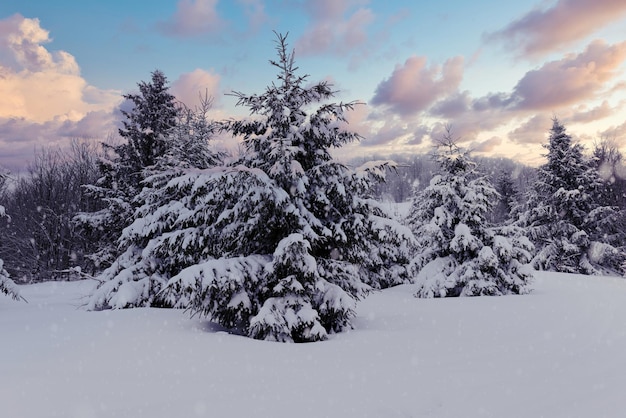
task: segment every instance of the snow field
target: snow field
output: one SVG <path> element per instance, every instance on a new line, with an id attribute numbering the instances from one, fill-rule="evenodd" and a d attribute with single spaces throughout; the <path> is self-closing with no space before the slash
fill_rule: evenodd
<path id="1" fill-rule="evenodd" d="M 427 300 L 414 298 L 415 285 L 404 285 L 375 293 L 359 303 L 353 331 L 332 335 L 328 341 L 308 344 L 284 344 L 259 341 L 226 333 L 216 325 L 201 318 L 190 319 L 184 311 L 147 308 L 94 312 L 80 308 L 95 282 L 46 283 L 19 287 L 29 304 L 0 297 L 0 403 L 3 417 L 236 417 L 241 416 L 282 417 L 623 417 L 623 394 L 626 387 L 626 302 L 626 283 L 623 279 L 540 272 L 531 295 Z"/>

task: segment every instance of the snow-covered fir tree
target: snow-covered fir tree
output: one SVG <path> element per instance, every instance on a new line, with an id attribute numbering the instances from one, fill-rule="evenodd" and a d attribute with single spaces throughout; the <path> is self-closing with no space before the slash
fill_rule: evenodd
<path id="1" fill-rule="evenodd" d="M 8 272 L 4 268 L 4 263 L 2 259 L 0 259 L 0 294 L 4 294 L 9 296 L 16 300 L 22 299 L 19 290 L 17 286 L 9 276 Z"/>
<path id="2" fill-rule="evenodd" d="M 619 144 L 615 140 L 604 138 L 594 143 L 592 154 L 592 165 L 598 172 L 604 184 L 601 195 L 601 204 L 608 206 L 616 206 L 626 211 L 626 161 L 622 153 L 619 148 Z"/>
<path id="3" fill-rule="evenodd" d="M 599 229 L 603 234 L 602 238 L 614 247 L 626 252 L 626 165 L 623 156 L 616 141 L 605 138 L 595 143 L 592 155 L 592 165 L 598 173 L 602 184 L 598 191 L 598 204 L 602 207 L 607 207 L 611 210 Z M 621 269 L 626 275 L 626 254 Z"/>
<path id="4" fill-rule="evenodd" d="M 127 141 L 114 148 L 120 158 L 119 164 L 124 173 L 126 180 L 136 185 L 141 182 L 144 168 L 153 166 L 161 156 L 165 154 L 169 147 L 169 133 L 177 124 L 180 113 L 180 108 L 177 104 L 175 97 L 170 93 L 167 78 L 159 69 L 151 73 L 151 81 L 138 83 L 139 93 L 126 94 L 122 97 L 133 103 L 130 111 L 120 110 L 126 119 L 122 121 L 123 127 L 119 129 L 119 135 Z"/>
<path id="5" fill-rule="evenodd" d="M 523 233 L 523 229 L 511 226 L 489 227 L 487 218 L 498 195 L 486 177 L 478 174 L 475 163 L 470 160 L 468 154 L 459 148 L 449 132 L 438 142 L 436 154 L 442 173 L 432 179 L 429 186 L 415 195 L 412 201 L 412 207 L 408 220 L 417 240 L 417 254 L 413 260 L 417 297 L 434 297 L 521 294 L 529 292 L 534 270 L 528 264 L 532 256 L 533 246 Z"/>
<path id="6" fill-rule="evenodd" d="M 16 300 L 22 299 L 19 290 L 17 286 L 9 276 L 8 272 L 4 269 L 4 261 L 0 258 L 0 294 L 4 294 L 9 296 Z M 0 205 L 0 218 L 5 217 L 6 215 L 4 206 Z M 2 174 L 0 171 L 0 177 Z"/>
<path id="7" fill-rule="evenodd" d="M 358 135 L 345 129 L 345 111 L 354 107 L 355 103 L 327 103 L 334 93 L 327 82 L 306 86 L 307 76 L 297 76 L 293 53 L 288 52 L 285 36 L 277 35 L 278 60 L 270 62 L 278 69 L 278 83 L 270 85 L 261 96 L 236 93 L 239 105 L 247 106 L 252 114 L 252 119 L 227 122 L 225 128 L 243 138 L 245 151 L 241 158 L 229 166 L 188 173 L 171 181 L 170 186 L 186 191 L 179 209 L 172 207 L 171 217 L 183 220 L 181 225 L 197 225 L 197 229 L 183 234 L 176 230 L 177 238 L 169 240 L 186 254 L 200 254 L 206 261 L 188 267 L 171 278 L 163 294 L 167 303 L 203 314 L 225 326 L 255 338 L 280 341 L 316 341 L 349 327 L 357 301 L 373 287 L 387 286 L 405 281 L 410 231 L 391 219 L 377 203 L 366 193 L 385 171 L 385 164 L 372 165 L 353 170 L 333 160 L 329 150 L 359 139 Z"/>
<path id="8" fill-rule="evenodd" d="M 142 189 L 132 202 L 138 207 L 116 241 L 120 254 L 97 278 L 103 282 L 89 299 L 88 309 L 121 308 L 159 305 L 163 302 L 155 298 L 168 279 L 184 268 L 204 260 L 212 253 L 207 252 L 212 233 L 207 228 L 216 213 L 201 195 L 210 190 L 201 186 L 204 179 L 212 176 L 203 170 L 221 164 L 222 155 L 212 152 L 209 147 L 209 141 L 218 126 L 207 118 L 211 102 L 206 96 L 199 109 L 182 108 L 177 124 L 170 130 L 167 140 L 169 145 L 163 155 L 157 158 L 154 165 L 144 168 Z"/>
<path id="9" fill-rule="evenodd" d="M 534 267 L 538 269 L 573 273 L 596 274 L 619 272 L 625 257 L 623 248 L 618 248 L 623 242 L 618 243 L 614 226 L 619 224 L 619 211 L 615 207 L 604 205 L 601 201 L 604 185 L 597 171 L 583 153 L 583 147 L 579 144 L 575 144 L 563 125 L 555 117 L 550 133 L 548 144 L 544 145 L 547 150 L 547 163 L 540 167 L 534 189 L 528 199 L 528 209 L 520 216 L 520 224 L 525 226 L 538 251 L 533 260 Z"/>
<path id="10" fill-rule="evenodd" d="M 161 71 L 155 70 L 151 76 L 151 81 L 138 83 L 139 93 L 128 94 L 123 96 L 132 107 L 128 110 L 121 110 L 126 119 L 118 132 L 124 141 L 117 145 L 103 144 L 108 153 L 108 158 L 101 158 L 99 166 L 102 175 L 95 184 L 85 186 L 91 196 L 99 199 L 103 205 L 98 211 L 78 214 L 75 219 L 87 237 L 99 243 L 97 253 L 90 255 L 97 269 L 103 269 L 110 265 L 119 254 L 117 242 L 122 230 L 131 222 L 137 205 L 134 200 L 143 187 L 142 182 L 146 175 L 146 168 L 155 165 L 159 157 L 167 153 L 170 146 L 169 138 L 181 115 L 174 96 L 170 93 L 166 77 Z"/>

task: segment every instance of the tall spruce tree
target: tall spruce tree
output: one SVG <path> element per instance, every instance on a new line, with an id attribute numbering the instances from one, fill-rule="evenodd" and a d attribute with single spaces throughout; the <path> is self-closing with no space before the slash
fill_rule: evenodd
<path id="1" fill-rule="evenodd" d="M 521 224 L 528 228 L 528 232 L 538 251 L 533 261 L 535 268 L 563 272 L 591 274 L 614 273 L 619 271 L 624 258 L 624 252 L 611 244 L 610 226 L 615 224 L 618 213 L 616 208 L 602 204 L 601 198 L 604 187 L 597 171 L 583 153 L 583 147 L 579 144 L 575 144 L 563 125 L 555 117 L 548 142 L 544 147 L 548 150 L 546 164 L 540 167 L 534 189 L 529 197 L 530 205 L 520 218 Z"/>
<path id="2" fill-rule="evenodd" d="M 164 302 L 157 296 L 169 278 L 178 273 L 184 268 L 206 260 L 212 239 L 205 216 L 214 214 L 204 200 L 196 192 L 204 193 L 208 190 L 199 186 L 202 178 L 206 177 L 206 169 L 219 165 L 223 156 L 210 150 L 209 142 L 217 127 L 215 123 L 209 120 L 207 113 L 211 102 L 205 98 L 199 110 L 182 109 L 181 117 L 167 138 L 169 145 L 165 153 L 156 159 L 155 164 L 144 169 L 143 187 L 134 201 L 137 206 L 129 226 L 123 229 L 117 241 L 120 254 L 111 265 L 100 274 L 99 279 L 102 283 L 88 301 L 88 309 L 123 308 L 142 306 L 163 306 Z"/>
<path id="3" fill-rule="evenodd" d="M 359 139 L 358 135 L 345 129 L 345 111 L 354 107 L 355 103 L 327 103 L 335 95 L 327 82 L 306 86 L 307 76 L 297 76 L 293 53 L 288 51 L 285 36 L 277 35 L 278 60 L 269 62 L 278 69 L 278 83 L 270 85 L 262 95 L 247 95 L 237 92 L 238 104 L 249 107 L 252 119 L 227 122 L 224 128 L 243 138 L 245 151 L 242 157 L 230 166 L 191 173 L 176 179 L 176 187 L 188 190 L 183 211 L 201 222 L 202 226 L 187 242 L 193 249 L 196 242 L 202 242 L 201 250 L 206 261 L 186 268 L 170 279 L 163 294 L 167 303 L 203 314 L 225 326 L 254 338 L 281 341 L 316 341 L 350 326 L 357 300 L 365 295 L 372 286 L 378 287 L 406 281 L 407 242 L 410 238 L 410 231 L 393 221 L 366 192 L 383 176 L 385 163 L 353 170 L 333 160 L 329 150 Z"/>
<path id="4" fill-rule="evenodd" d="M 85 235 L 98 242 L 98 251 L 91 255 L 92 260 L 99 269 L 107 268 L 119 254 L 117 242 L 123 229 L 132 221 L 135 209 L 139 206 L 134 200 L 143 187 L 142 182 L 147 174 L 146 169 L 155 165 L 159 158 L 168 152 L 171 145 L 169 141 L 181 115 L 174 96 L 170 93 L 166 77 L 161 71 L 155 70 L 151 75 L 151 81 L 138 83 L 139 92 L 122 96 L 133 105 L 129 111 L 121 110 L 124 116 L 123 127 L 118 130 L 123 141 L 116 145 L 103 144 L 108 153 L 108 158 L 102 158 L 99 165 L 102 176 L 93 184 L 85 186 L 92 197 L 98 198 L 103 204 L 103 208 L 97 211 L 77 214 L 76 220 L 83 230 Z"/>
<path id="5" fill-rule="evenodd" d="M 408 220 L 417 239 L 416 255 L 413 261 L 415 283 L 419 286 L 415 296 L 428 298 L 433 297 L 519 294 L 529 292 L 533 273 L 529 263 L 533 248 L 521 229 L 513 226 L 490 227 L 487 220 L 498 194 L 486 177 L 477 173 L 476 164 L 470 160 L 467 153 L 459 148 L 449 130 L 437 145 L 436 156 L 442 173 L 434 177 L 427 188 L 415 194 Z"/>

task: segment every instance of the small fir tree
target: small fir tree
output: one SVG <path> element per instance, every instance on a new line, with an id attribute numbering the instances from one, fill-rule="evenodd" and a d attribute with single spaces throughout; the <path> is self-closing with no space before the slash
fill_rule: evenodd
<path id="1" fill-rule="evenodd" d="M 9 296 L 16 300 L 23 299 L 20 294 L 19 290 L 17 286 L 9 276 L 8 272 L 4 268 L 4 263 L 2 259 L 0 259 L 0 293 L 4 294 Z M 0 205 L 0 218 L 6 216 L 5 209 L 4 207 Z M 0 176 L 2 176 L 2 172 L 0 172 Z"/>
<path id="2" fill-rule="evenodd" d="M 4 268 L 4 262 L 0 258 L 0 293 L 7 295 L 12 298 L 16 300 L 23 299 L 20 294 L 19 290 L 17 286 L 10 278 L 8 272 Z"/>
<path id="3" fill-rule="evenodd" d="M 498 195 L 487 179 L 477 173 L 476 166 L 458 146 L 449 131 L 437 145 L 436 157 L 442 173 L 432 179 L 429 186 L 414 196 L 410 215 L 408 219 L 417 240 L 417 254 L 413 261 L 415 281 L 418 286 L 416 297 L 433 297 L 520 294 L 529 292 L 533 273 L 529 263 L 533 248 L 521 229 L 512 226 L 493 228 L 488 225 L 487 218 Z"/>

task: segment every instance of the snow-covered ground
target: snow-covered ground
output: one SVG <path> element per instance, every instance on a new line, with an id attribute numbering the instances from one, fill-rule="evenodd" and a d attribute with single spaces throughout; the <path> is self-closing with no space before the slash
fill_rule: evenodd
<path id="1" fill-rule="evenodd" d="M 626 280 L 618 278 L 602 278 L 539 272 L 532 295 L 431 300 L 415 299 L 410 284 L 376 293 L 360 303 L 353 331 L 332 336 L 327 342 L 307 344 L 281 344 L 253 340 L 229 334 L 201 318 L 190 319 L 184 311 L 152 309 L 88 312 L 80 307 L 95 282 L 47 283 L 20 287 L 29 304 L 0 297 L 0 417 L 76 417 L 440 417 L 626 417 Z"/>

